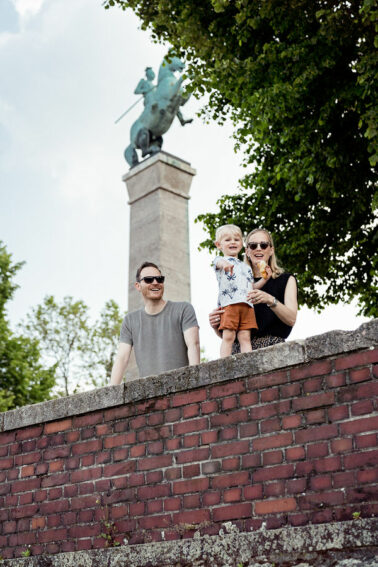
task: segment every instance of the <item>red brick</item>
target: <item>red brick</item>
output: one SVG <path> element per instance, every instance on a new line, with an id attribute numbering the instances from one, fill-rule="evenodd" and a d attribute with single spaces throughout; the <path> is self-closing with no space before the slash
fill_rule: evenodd
<path id="1" fill-rule="evenodd" d="M 167 439 L 165 442 L 165 447 L 166 451 L 175 451 L 179 449 L 180 447 L 181 440 L 180 438 L 177 438 L 173 439 Z"/>
<path id="2" fill-rule="evenodd" d="M 183 393 L 177 394 L 172 398 L 171 407 L 186 406 L 193 403 L 200 402 L 206 400 L 206 389 L 200 390 L 194 390 L 187 393 Z"/>
<path id="3" fill-rule="evenodd" d="M 174 424 L 173 431 L 174 435 L 178 435 L 193 432 L 206 430 L 208 427 L 208 417 L 204 417 Z"/>
<path id="4" fill-rule="evenodd" d="M 21 476 L 22 478 L 32 476 L 34 475 L 34 469 L 35 469 L 34 465 L 29 465 L 21 468 Z"/>
<path id="5" fill-rule="evenodd" d="M 263 466 L 264 466 L 281 463 L 283 459 L 282 451 L 269 451 L 271 452 L 267 452 L 263 453 Z"/>
<path id="6" fill-rule="evenodd" d="M 226 444 L 214 446 L 211 449 L 211 454 L 212 458 L 217 458 L 232 455 L 238 455 L 250 452 L 249 451 L 249 441 L 245 440 L 247 441 L 231 442 Z"/>
<path id="7" fill-rule="evenodd" d="M 301 391 L 301 385 L 298 383 L 291 383 L 293 384 L 288 384 L 280 387 L 280 395 L 281 399 L 283 398 L 287 398 L 296 397 L 300 395 Z"/>
<path id="8" fill-rule="evenodd" d="M 340 457 L 332 456 L 334 457 L 329 457 L 321 459 L 316 460 L 315 463 L 315 470 L 320 473 L 324 472 L 328 472 L 340 470 L 342 465 L 341 466 L 341 461 Z"/>
<path id="9" fill-rule="evenodd" d="M 378 462 L 378 451 L 366 451 L 352 454 L 344 456 L 344 466 L 346 469 L 361 468 L 365 466 L 375 466 Z"/>
<path id="10" fill-rule="evenodd" d="M 293 439 L 291 432 L 285 432 L 276 435 L 264 437 L 257 439 L 253 440 L 253 450 L 262 450 L 274 448 L 287 446 L 291 444 Z"/>
<path id="11" fill-rule="evenodd" d="M 328 409 L 328 415 L 329 419 L 331 422 L 336 421 L 338 421 L 346 419 L 349 417 L 349 408 L 346 404 L 341 406 L 336 406 Z"/>
<path id="12" fill-rule="evenodd" d="M 211 475 L 217 473 L 221 469 L 219 461 L 210 461 L 208 462 L 202 463 L 201 468 L 202 470 L 202 474 L 209 474 Z"/>
<path id="13" fill-rule="evenodd" d="M 342 488 L 355 485 L 355 473 L 353 472 L 339 472 L 332 475 L 333 479 L 333 484 L 334 488 Z"/>
<path id="14" fill-rule="evenodd" d="M 251 422 L 246 424 L 242 424 L 240 427 L 240 436 L 241 438 L 246 437 L 253 437 L 257 435 L 258 433 L 258 427 L 256 422 Z"/>
<path id="15" fill-rule="evenodd" d="M 267 418 L 286 413 L 290 410 L 290 400 L 286 400 L 288 401 L 283 401 L 266 405 L 253 407 L 250 409 L 251 419 L 262 419 Z"/>
<path id="16" fill-rule="evenodd" d="M 374 417 L 362 419 L 357 419 L 347 422 L 340 424 L 340 434 L 351 434 L 363 432 L 368 431 L 376 431 L 378 428 L 378 416 Z"/>
<path id="17" fill-rule="evenodd" d="M 210 390 L 210 394 L 209 397 L 219 399 L 217 398 L 229 396 L 233 394 L 237 394 L 245 392 L 245 387 L 244 382 L 240 381 L 236 381 L 238 382 L 233 382 L 212 387 Z"/>
<path id="18" fill-rule="evenodd" d="M 323 361 L 307 364 L 305 364 L 291 370 L 290 373 L 290 380 L 298 380 L 314 376 L 322 376 L 330 373 L 332 369 L 331 360 L 325 360 Z"/>
<path id="19" fill-rule="evenodd" d="M 229 413 L 225 413 L 211 416 L 210 418 L 211 426 L 224 426 L 235 423 L 242 423 L 248 421 L 248 413 L 246 409 L 241 409 L 239 410 L 233 411 Z"/>
<path id="20" fill-rule="evenodd" d="M 317 423 L 322 423 L 326 421 L 325 409 L 316 409 L 318 410 L 308 411 L 306 414 L 306 421 L 309 425 Z"/>
<path id="21" fill-rule="evenodd" d="M 252 454 L 242 456 L 242 468 L 255 468 L 260 466 L 261 464 L 261 454 L 260 452 Z"/>
<path id="22" fill-rule="evenodd" d="M 267 499 L 268 498 L 272 496 L 283 496 L 284 494 L 285 484 L 282 480 L 277 482 L 273 482 L 267 483 L 264 486 L 264 495 Z"/>
<path id="23" fill-rule="evenodd" d="M 223 412 L 224 411 L 230 411 L 228 410 L 234 409 L 238 406 L 238 402 L 236 397 L 234 396 L 230 397 L 228 397 L 223 399 L 221 404 Z"/>
<path id="24" fill-rule="evenodd" d="M 377 362 L 378 350 L 369 350 L 365 351 L 356 353 L 341 357 L 335 361 L 335 368 L 337 369 L 353 368 L 357 366 L 365 365 L 371 363 Z"/>
<path id="25" fill-rule="evenodd" d="M 199 404 L 191 404 L 193 405 L 185 406 L 182 409 L 182 414 L 184 419 L 190 418 L 193 417 L 197 417 L 199 414 Z"/>
<path id="26" fill-rule="evenodd" d="M 81 470 L 77 470 L 72 472 L 70 477 L 71 483 L 77 483 L 101 478 L 102 474 L 101 468 L 100 467 L 98 468 L 90 468 Z"/>
<path id="27" fill-rule="evenodd" d="M 220 439 L 223 440 L 229 440 L 234 439 L 238 437 L 238 431 L 237 427 L 233 426 L 234 427 L 229 427 L 221 430 L 220 433 Z"/>
<path id="28" fill-rule="evenodd" d="M 198 464 L 194 464 L 192 465 L 184 466 L 182 471 L 183 473 L 183 477 L 186 478 L 190 478 L 201 475 L 200 474 L 200 465 Z"/>
<path id="29" fill-rule="evenodd" d="M 269 433 L 276 431 L 278 431 L 281 429 L 280 420 L 277 418 L 273 418 L 271 419 L 265 420 L 260 422 L 260 430 L 262 434 Z"/>
<path id="30" fill-rule="evenodd" d="M 225 503 L 234 502 L 239 502 L 241 499 L 241 489 L 239 488 L 232 488 L 234 489 L 225 490 L 223 494 L 223 500 Z"/>
<path id="31" fill-rule="evenodd" d="M 249 475 L 247 471 L 243 472 L 234 473 L 215 477 L 212 480 L 212 488 L 225 488 L 235 486 L 240 486 L 245 485 L 249 483 Z"/>
<path id="32" fill-rule="evenodd" d="M 130 448 L 130 457 L 132 458 L 136 458 L 144 456 L 146 453 L 146 445 L 142 444 L 138 444 L 133 446 Z M 126 455 L 127 453 L 127 448 L 126 450 Z"/>
<path id="33" fill-rule="evenodd" d="M 285 450 L 286 460 L 291 461 L 296 461 L 301 460 L 305 458 L 305 451 L 304 447 L 293 447 Z"/>
<path id="34" fill-rule="evenodd" d="M 120 446 L 128 445 L 132 444 L 136 442 L 136 434 L 133 430 L 132 432 L 105 438 L 104 441 L 104 448 L 112 448 Z"/>
<path id="35" fill-rule="evenodd" d="M 216 522 L 232 520 L 232 519 L 249 518 L 252 514 L 252 507 L 251 503 L 240 503 L 229 506 L 225 506 L 217 508 L 213 508 L 213 518 Z"/>
<path id="36" fill-rule="evenodd" d="M 138 488 L 137 493 L 139 500 L 147 500 L 167 497 L 171 497 L 171 489 L 170 484 L 166 483 L 167 484 L 162 484 L 154 486 L 142 486 Z"/>
<path id="37" fill-rule="evenodd" d="M 248 389 L 258 389 L 258 390 L 272 386 L 282 384 L 288 382 L 288 375 L 287 371 L 281 371 L 254 377 L 249 379 L 248 384 Z"/>
<path id="38" fill-rule="evenodd" d="M 16 508 L 12 510 L 11 511 L 11 517 L 14 519 L 29 517 L 35 516 L 35 515 L 38 511 L 38 505 L 34 504 L 30 505 Z"/>
<path id="39" fill-rule="evenodd" d="M 125 406 L 120 406 L 118 407 L 105 410 L 104 417 L 105 421 L 113 421 L 134 415 L 134 407 L 130 405 L 123 405 Z"/>
<path id="40" fill-rule="evenodd" d="M 146 418 L 144 415 L 140 415 L 130 420 L 130 429 L 132 430 L 139 429 L 146 426 L 147 424 Z"/>
<path id="41" fill-rule="evenodd" d="M 197 479 L 193 479 L 181 481 L 178 481 L 173 484 L 173 495 L 192 493 L 200 491 L 204 491 L 208 489 L 209 485 L 209 481 L 208 478 L 201 478 Z"/>
<path id="42" fill-rule="evenodd" d="M 220 503 L 221 497 L 221 493 L 218 491 L 209 491 L 205 493 L 204 493 L 202 498 L 204 507 L 205 506 L 213 506 Z"/>
<path id="43" fill-rule="evenodd" d="M 16 433 L 16 437 L 17 441 L 20 441 L 28 439 L 34 439 L 41 436 L 41 435 L 43 431 L 43 426 L 41 425 L 36 425 L 38 426 L 25 427 L 27 428 L 19 429 Z"/>
<path id="44" fill-rule="evenodd" d="M 286 481 L 286 486 L 287 494 L 296 494 L 304 492 L 306 489 L 307 479 L 305 478 L 300 478 L 296 479 L 291 479 Z"/>
<path id="45" fill-rule="evenodd" d="M 0 459 L 0 469 L 9 469 L 13 467 L 14 463 L 14 458 L 12 457 L 11 457 L 4 459 Z"/>
<path id="46" fill-rule="evenodd" d="M 333 390 L 332 392 L 328 392 L 314 395 L 310 395 L 306 397 L 293 399 L 292 402 L 292 407 L 294 411 L 324 406 L 325 405 L 332 405 L 335 400 L 335 396 Z"/>
<path id="47" fill-rule="evenodd" d="M 346 383 L 346 373 L 344 372 L 340 372 L 326 377 L 326 381 L 327 387 L 334 388 L 344 386 Z"/>
<path id="48" fill-rule="evenodd" d="M 254 405 L 258 403 L 258 392 L 251 392 L 247 393 L 241 394 L 239 398 L 241 407 L 242 406 L 249 406 Z"/>
<path id="49" fill-rule="evenodd" d="M 130 514 L 130 516 L 144 516 L 145 514 L 145 503 L 143 502 L 134 502 L 129 504 Z"/>
<path id="50" fill-rule="evenodd" d="M 70 418 L 68 419 L 62 420 L 54 422 L 46 423 L 44 427 L 44 433 L 47 434 L 59 432 L 69 430 L 72 426 L 72 419 Z"/>
<path id="51" fill-rule="evenodd" d="M 357 416 L 372 413 L 374 412 L 373 401 L 371 400 L 365 400 L 358 402 L 354 403 L 351 407 L 351 411 L 352 415 Z"/>
<path id="52" fill-rule="evenodd" d="M 296 502 L 294 498 L 282 498 L 284 499 L 272 500 L 268 500 L 255 503 L 255 513 L 260 515 L 265 514 L 277 513 L 284 512 L 294 511 L 296 508 Z"/>
<path id="53" fill-rule="evenodd" d="M 310 480 L 310 484 L 311 490 L 316 491 L 326 490 L 332 488 L 332 479 L 330 475 L 317 475 L 319 476 L 312 477 Z"/>
<path id="54" fill-rule="evenodd" d="M 198 447 L 200 444 L 200 435 L 198 434 L 194 434 L 196 435 L 188 435 L 183 438 L 183 447 L 185 448 L 189 448 Z"/>
<path id="55" fill-rule="evenodd" d="M 303 389 L 305 394 L 319 391 L 323 389 L 322 385 L 323 377 L 317 377 L 319 378 L 310 379 L 305 381 L 303 385 Z"/>
<path id="56" fill-rule="evenodd" d="M 147 446 L 148 454 L 153 454 L 153 455 L 157 454 L 161 454 L 163 452 L 164 446 L 162 441 L 157 441 L 155 442 L 149 443 Z"/>
<path id="57" fill-rule="evenodd" d="M 273 480 L 284 478 L 291 478 L 294 474 L 294 465 L 280 465 L 278 466 L 274 466 L 262 469 L 260 469 L 253 473 L 253 482 Z"/>
<path id="58" fill-rule="evenodd" d="M 46 488 L 54 486 L 58 486 L 66 484 L 68 484 L 69 480 L 69 473 L 65 472 L 65 473 L 53 475 L 50 475 L 42 479 L 42 485 L 41 483 L 42 488 Z"/>
<path id="59" fill-rule="evenodd" d="M 183 497 L 183 509 L 185 510 L 195 508 L 201 508 L 201 504 L 200 495 L 198 494 L 191 494 Z"/>
<path id="60" fill-rule="evenodd" d="M 222 467 L 223 471 L 239 470 L 240 466 L 240 457 L 232 457 L 234 458 L 223 459 L 222 462 Z"/>
<path id="61" fill-rule="evenodd" d="M 253 500 L 258 499 L 263 497 L 263 485 L 261 484 L 255 484 L 251 486 L 245 486 L 243 491 L 244 495 L 245 500 Z"/>
<path id="62" fill-rule="evenodd" d="M 271 388 L 261 391 L 260 395 L 260 399 L 261 403 L 264 403 L 274 401 L 279 399 L 279 389 L 280 388 L 276 387 L 275 388 Z"/>
<path id="63" fill-rule="evenodd" d="M 46 519 L 41 517 L 36 517 L 31 519 L 31 526 L 33 530 L 42 529 L 44 528 L 46 523 Z"/>
<path id="64" fill-rule="evenodd" d="M 164 423 L 164 416 L 163 412 L 156 412 L 156 413 L 149 415 L 147 419 L 148 423 L 148 425 L 152 426 L 159 425 L 163 423 Z"/>
<path id="65" fill-rule="evenodd" d="M 314 506 L 318 506 L 320 504 L 329 506 L 333 506 L 342 504 L 344 500 L 344 494 L 340 491 L 333 491 L 331 492 L 323 492 L 310 494 L 306 494 L 298 497 L 299 505 L 300 509 L 313 509 Z"/>
<path id="66" fill-rule="evenodd" d="M 72 454 L 75 455 L 80 455 L 86 453 L 91 453 L 101 451 L 102 447 L 102 441 L 101 439 L 97 439 L 95 440 L 79 443 L 77 444 L 72 447 Z"/>
<path id="67" fill-rule="evenodd" d="M 298 415 L 295 415 L 283 416 L 282 421 L 282 428 L 285 429 L 289 429 L 296 428 L 301 426 L 302 419 L 301 415 L 296 414 Z"/>
<path id="68" fill-rule="evenodd" d="M 181 418 L 181 411 L 183 411 L 179 408 L 174 408 L 176 409 L 171 409 L 166 411 L 165 414 L 165 423 L 176 422 L 180 420 Z"/>
<path id="69" fill-rule="evenodd" d="M 352 400 L 356 399 L 371 398 L 371 399 L 378 396 L 378 382 L 376 381 L 377 382 L 366 384 L 362 384 L 355 388 L 354 393 L 353 391 L 354 397 L 353 395 Z"/>
<path id="70" fill-rule="evenodd" d="M 201 434 L 200 439 L 201 437 L 201 445 L 205 445 L 217 442 L 218 440 L 218 432 L 215 430 L 211 430 L 213 431 L 208 431 Z"/>
<path id="71" fill-rule="evenodd" d="M 314 465 L 313 461 L 300 461 L 302 462 L 297 462 L 295 466 L 295 475 L 299 477 L 305 475 L 309 475 L 313 473 L 314 469 Z"/>
<path id="72" fill-rule="evenodd" d="M 54 461 L 49 463 L 49 473 L 60 471 L 62 471 L 64 467 L 64 462 L 61 460 L 57 461 Z"/>
<path id="73" fill-rule="evenodd" d="M 338 453 L 347 452 L 351 451 L 353 447 L 353 443 L 352 438 L 345 438 L 343 439 L 335 439 L 331 441 L 331 449 L 333 453 Z"/>
<path id="74" fill-rule="evenodd" d="M 376 483 L 378 480 L 378 470 L 376 469 L 369 469 L 371 470 L 359 471 L 357 473 L 357 479 L 358 483 Z"/>
<path id="75" fill-rule="evenodd" d="M 181 468 L 181 467 L 177 468 L 166 469 L 164 473 L 165 479 L 169 481 L 177 479 L 182 477 Z"/>
<path id="76" fill-rule="evenodd" d="M 192 524 L 197 525 L 203 523 L 201 522 L 206 522 L 210 521 L 210 511 L 205 509 L 200 510 L 192 511 L 186 511 L 179 513 L 173 515 L 173 521 L 175 525 L 184 524 Z"/>
<path id="77" fill-rule="evenodd" d="M 137 461 L 139 471 L 164 468 L 172 465 L 172 455 L 160 455 L 162 456 L 151 457 L 140 459 Z"/>
<path id="78" fill-rule="evenodd" d="M 336 425 L 323 425 L 317 427 L 309 428 L 295 432 L 295 439 L 297 444 L 301 444 L 313 441 L 317 441 L 319 440 L 333 438 L 338 435 L 338 430 Z"/>
<path id="79" fill-rule="evenodd" d="M 157 483 L 161 483 L 163 479 L 163 473 L 160 469 L 156 471 L 152 471 L 148 472 L 145 474 L 146 484 L 148 485 Z"/>
<path id="80" fill-rule="evenodd" d="M 362 368 L 360 369 L 350 370 L 349 374 L 350 380 L 351 383 L 355 383 L 360 382 L 367 381 L 371 379 L 371 375 L 370 368 Z"/>
<path id="81" fill-rule="evenodd" d="M 177 454 L 176 459 L 178 464 L 201 461 L 209 459 L 209 447 L 205 447 L 197 449 L 184 451 Z"/>
<path id="82" fill-rule="evenodd" d="M 375 433 L 371 433 L 369 434 L 359 435 L 355 437 L 355 442 L 358 449 L 371 447 L 375 447 L 378 443 L 377 434 Z"/>
<path id="83" fill-rule="evenodd" d="M 167 511 L 176 511 L 180 510 L 181 506 L 181 499 L 177 497 L 178 498 L 168 498 L 164 500 L 164 510 Z"/>
<path id="84" fill-rule="evenodd" d="M 35 479 L 29 479 L 17 481 L 13 482 L 12 487 L 11 486 L 12 493 L 17 493 L 21 492 L 32 491 L 38 488 L 40 488 L 41 483 L 41 479 L 37 478 Z"/>
<path id="85" fill-rule="evenodd" d="M 121 475 L 127 474 L 130 472 L 134 472 L 136 467 L 136 461 L 130 461 L 126 462 L 122 462 L 113 464 L 105 465 L 103 469 L 103 476 L 106 477 L 120 476 Z"/>
<path id="86" fill-rule="evenodd" d="M 11 443 L 15 441 L 16 432 L 14 431 L 9 431 L 5 432 L 0 432 L 0 445 L 5 445 Z"/>
<path id="87" fill-rule="evenodd" d="M 75 429 L 78 428 L 80 429 L 89 426 L 97 424 L 102 422 L 102 412 L 95 412 L 97 413 L 93 413 L 76 416 L 73 423 Z"/>
<path id="88" fill-rule="evenodd" d="M 213 400 L 209 401 L 206 401 L 201 404 L 201 412 L 204 416 L 204 414 L 214 413 L 218 411 L 218 404 L 217 400 Z"/>

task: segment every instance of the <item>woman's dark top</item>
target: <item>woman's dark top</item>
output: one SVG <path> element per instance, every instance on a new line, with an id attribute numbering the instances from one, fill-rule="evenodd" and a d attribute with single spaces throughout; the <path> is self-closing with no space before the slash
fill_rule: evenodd
<path id="1" fill-rule="evenodd" d="M 256 318 L 258 326 L 258 330 L 252 330 L 252 334 L 258 336 L 272 335 L 286 339 L 289 335 L 292 329 L 292 327 L 284 323 L 275 315 L 274 310 L 276 308 L 270 308 L 265 304 L 256 304 L 254 306 Z M 283 273 L 275 279 L 271 278 L 266 282 L 261 290 L 275 297 L 282 303 L 284 303 L 284 298 L 287 282 L 291 274 L 287 273 Z M 254 279 L 259 282 L 259 277 Z"/>

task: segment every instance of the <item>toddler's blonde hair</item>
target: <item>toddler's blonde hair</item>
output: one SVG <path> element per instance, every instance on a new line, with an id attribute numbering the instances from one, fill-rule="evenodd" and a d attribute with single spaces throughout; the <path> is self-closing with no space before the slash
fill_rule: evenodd
<path id="1" fill-rule="evenodd" d="M 222 238 L 225 234 L 229 233 L 233 234 L 237 233 L 243 241 L 243 235 L 240 228 L 238 226 L 231 224 L 227 224 L 220 227 L 216 230 L 216 235 L 215 240 L 216 242 L 220 242 Z"/>

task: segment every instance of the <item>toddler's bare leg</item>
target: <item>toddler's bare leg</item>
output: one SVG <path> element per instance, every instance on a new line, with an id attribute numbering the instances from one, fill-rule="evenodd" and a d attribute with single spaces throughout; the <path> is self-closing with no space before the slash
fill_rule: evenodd
<path id="1" fill-rule="evenodd" d="M 242 330 L 237 333 L 238 340 L 240 344 L 240 349 L 241 353 L 252 352 L 251 339 L 251 334 L 250 330 Z"/>
<path id="2" fill-rule="evenodd" d="M 224 329 L 222 335 L 222 340 L 220 352 L 220 356 L 221 358 L 226 357 L 230 355 L 232 351 L 232 346 L 235 339 L 236 333 L 236 332 L 228 329 Z"/>

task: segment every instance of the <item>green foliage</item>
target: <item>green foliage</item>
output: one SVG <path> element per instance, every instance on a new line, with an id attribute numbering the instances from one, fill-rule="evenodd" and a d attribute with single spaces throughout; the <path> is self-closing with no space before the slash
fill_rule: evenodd
<path id="1" fill-rule="evenodd" d="M 11 330 L 6 315 L 6 303 L 11 300 L 18 286 L 14 282 L 14 278 L 24 263 L 13 263 L 12 258 L 0 240 L 0 411 L 6 411 L 20 406 L 43 401 L 51 398 L 51 391 L 55 383 L 55 367 L 44 368 L 40 360 L 38 341 L 21 335 L 15 335 Z"/>
<path id="2" fill-rule="evenodd" d="M 243 152 L 246 175 L 241 181 L 240 193 L 219 199 L 219 213 L 199 215 L 210 237 L 201 246 L 212 248 L 216 226 L 230 222 L 238 224 L 245 232 L 262 225 L 274 233 L 278 253 L 285 268 L 298 276 L 300 291 L 300 302 L 321 310 L 325 305 L 358 297 L 361 314 L 378 316 L 376 297 L 377 249 L 378 240 L 374 212 L 378 199 L 375 189 L 377 154 L 377 81 L 378 53 L 377 49 L 378 9 L 374 0 L 343 1 L 326 3 L 321 0 L 282 0 L 259 2 L 219 0 L 105 0 L 105 8 L 115 5 L 132 8 L 142 20 L 142 28 L 151 30 L 155 41 L 169 41 L 177 53 L 184 55 L 188 61 L 187 74 L 192 80 L 191 88 L 197 97 L 209 93 L 209 104 L 202 114 L 221 123 L 230 116 L 235 125 L 235 150 Z"/>
<path id="3" fill-rule="evenodd" d="M 25 551 L 21 552 L 21 556 L 24 557 L 30 557 L 31 555 L 31 549 L 29 548 L 28 547 Z"/>
<path id="4" fill-rule="evenodd" d="M 57 377 L 60 388 L 57 395 L 69 395 L 93 387 L 103 386 L 108 383 L 117 346 L 120 328 L 123 317 L 120 313 L 118 305 L 112 300 L 108 301 L 100 315 L 100 319 L 93 324 L 89 323 L 89 307 L 81 300 L 76 301 L 70 296 L 65 296 L 60 304 L 51 296 L 46 296 L 41 304 L 31 310 L 21 327 L 25 333 L 39 341 L 45 360 L 55 364 Z"/>

